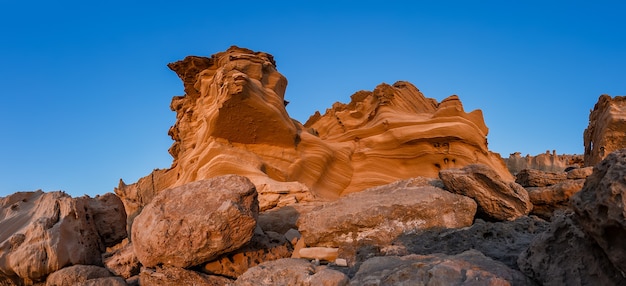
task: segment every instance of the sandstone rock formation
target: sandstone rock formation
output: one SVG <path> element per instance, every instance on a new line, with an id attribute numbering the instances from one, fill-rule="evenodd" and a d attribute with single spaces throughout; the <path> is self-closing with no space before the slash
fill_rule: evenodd
<path id="1" fill-rule="evenodd" d="M 132 229 L 132 242 L 135 254 L 143 266 L 152 267 L 159 265 L 174 266 L 183 268 L 196 265 L 215 259 L 220 255 L 240 248 L 252 238 L 258 215 L 258 207 L 257 194 L 254 186 L 247 178 L 235 175 L 228 175 L 186 184 L 181 186 L 163 191 L 152 200 L 135 219 Z"/>
<path id="2" fill-rule="evenodd" d="M 565 154 L 557 155 L 556 150 L 552 150 L 551 154 L 549 150 L 544 153 L 533 156 L 528 155 L 522 157 L 520 152 L 510 154 L 508 158 L 503 158 L 509 171 L 514 175 L 525 169 L 530 169 L 548 172 L 562 172 L 569 168 L 578 168 L 583 167 L 583 155 L 571 155 Z"/>
<path id="3" fill-rule="evenodd" d="M 498 176 L 496 172 L 486 165 L 478 164 L 472 164 L 459 169 L 448 169 L 440 171 L 439 175 L 446 189 L 452 192 L 469 197 L 475 200 L 478 205 L 478 212 L 496 220 L 513 220 L 528 214 L 532 209 L 532 205 L 530 202 L 527 191 L 517 183 L 504 181 Z"/>
<path id="4" fill-rule="evenodd" d="M 516 182 L 524 187 L 544 187 L 554 185 L 562 182 L 567 180 L 567 172 L 548 172 L 532 169 L 524 169 L 516 174 Z"/>
<path id="5" fill-rule="evenodd" d="M 360 267 L 354 278 L 350 281 L 350 285 L 454 285 L 534 285 L 531 280 L 518 271 L 510 269 L 502 263 L 492 260 L 476 250 L 470 250 L 453 256 L 443 254 L 396 256 L 375 257 L 367 260 Z"/>
<path id="6" fill-rule="evenodd" d="M 120 248 L 103 254 L 102 259 L 105 267 L 112 273 L 117 276 L 127 279 L 133 276 L 138 275 L 140 271 L 141 265 L 134 252 L 133 245 L 126 242 L 125 244 L 120 246 Z"/>
<path id="7" fill-rule="evenodd" d="M 594 107 L 589 116 L 589 124 L 587 128 L 584 132 L 584 162 L 586 166 L 594 166 L 607 156 L 612 152 L 622 148 L 626 148 L 626 96 L 617 96 L 613 98 L 607 95 L 601 95 Z"/>
<path id="8" fill-rule="evenodd" d="M 286 258 L 278 260 L 267 262 L 250 269 L 238 278 L 234 284 L 236 286 L 256 286 L 287 285 L 310 286 L 318 285 L 333 286 L 342 286 L 348 284 L 349 278 L 341 272 L 330 269 L 326 266 L 317 266 L 304 259 Z"/>
<path id="9" fill-rule="evenodd" d="M 365 242 L 376 245 L 386 245 L 401 235 L 436 227 L 443 228 L 457 228 L 471 225 L 476 211 L 476 204 L 472 199 L 451 193 L 430 185 L 424 185 L 424 179 L 401 181 L 387 185 L 376 187 L 357 193 L 347 195 L 335 201 L 324 204 L 301 216 L 298 222 L 298 227 L 307 246 L 338 247 L 345 244 L 359 245 Z"/>
<path id="10" fill-rule="evenodd" d="M 16 193 L 0 199 L 0 280 L 13 281 L 12 283 L 29 285 L 33 283 L 43 281 L 49 274 L 67 266 L 78 264 L 87 264 L 102 265 L 101 254 L 107 246 L 117 242 L 126 236 L 124 211 L 118 198 L 107 196 L 92 198 L 87 197 L 73 198 L 62 192 L 45 193 L 41 191 Z"/>
<path id="11" fill-rule="evenodd" d="M 451 96 L 440 103 L 426 97 L 410 83 L 398 82 L 393 85 L 381 84 L 373 92 L 361 91 L 354 94 L 349 104 L 337 103 L 323 115 L 316 113 L 304 125 L 290 118 L 286 112 L 284 96 L 287 81 L 276 69 L 276 63 L 271 55 L 231 46 L 227 51 L 216 54 L 209 58 L 191 56 L 168 66 L 181 77 L 186 95 L 174 97 L 170 106 L 178 118 L 169 133 L 175 142 L 169 150 L 174 159 L 171 169 L 157 170 L 130 186 L 121 181 L 116 193 L 124 200 L 130 222 L 154 196 L 164 189 L 199 180 L 227 174 L 236 174 L 248 177 L 257 187 L 261 210 L 312 200 L 317 196 L 332 199 L 344 194 L 417 176 L 427 176 L 435 178 L 441 169 L 476 163 L 489 165 L 505 180 L 513 180 L 499 155 L 489 152 L 486 137 L 488 132 L 479 109 L 466 114 L 457 96 Z"/>

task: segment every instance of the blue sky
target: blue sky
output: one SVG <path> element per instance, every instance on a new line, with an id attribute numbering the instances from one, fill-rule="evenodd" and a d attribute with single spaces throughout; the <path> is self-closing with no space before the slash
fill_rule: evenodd
<path id="1" fill-rule="evenodd" d="M 207 56 L 236 45 L 273 54 L 280 70 L 289 80 L 286 96 L 290 116 L 303 122 L 317 110 L 323 111 L 337 101 L 348 102 L 350 95 L 359 90 L 371 90 L 378 84 L 406 80 L 417 86 L 426 96 L 441 100 L 452 94 L 459 95 L 467 111 L 482 108 L 489 129 L 489 148 L 505 157 L 514 152 L 536 154 L 555 149 L 560 154 L 583 153 L 582 131 L 587 127 L 589 112 L 601 94 L 626 95 L 626 5 L 616 1 L 237 1 L 61 1 L 0 1 L 0 125 L 2 132 L 0 144 L 0 197 L 18 191 L 41 189 L 45 191 L 63 190 L 75 196 L 111 192 L 121 178 L 130 183 L 158 168 L 168 168 L 172 162 L 167 150 L 172 142 L 166 133 L 176 117 L 169 109 L 170 97 L 183 94 L 182 83 L 165 65 L 189 55 Z"/>

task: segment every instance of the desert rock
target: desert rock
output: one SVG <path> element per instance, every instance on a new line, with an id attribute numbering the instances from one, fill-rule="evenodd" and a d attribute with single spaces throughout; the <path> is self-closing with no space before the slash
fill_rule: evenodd
<path id="1" fill-rule="evenodd" d="M 92 279 L 107 277 L 113 276 L 106 268 L 92 265 L 73 265 L 75 266 L 66 267 L 53 273 L 49 275 L 46 281 L 46 286 L 72 286 L 76 284 L 82 283 Z"/>
<path id="2" fill-rule="evenodd" d="M 165 266 L 163 267 L 158 267 L 155 269 L 143 268 L 139 277 L 139 284 L 144 285 L 177 286 L 184 285 L 221 286 L 228 285 L 232 285 L 233 281 L 227 278 L 219 276 L 212 276 L 190 270 L 174 267 Z"/>
<path id="3" fill-rule="evenodd" d="M 471 225 L 476 211 L 476 204 L 472 199 L 451 193 L 431 185 L 411 186 L 411 179 L 369 189 L 364 191 L 347 195 L 336 201 L 327 203 L 301 216 L 298 222 L 299 229 L 305 242 L 308 246 L 314 246 L 337 247 L 343 244 L 358 244 L 366 241 L 372 244 L 387 244 L 403 234 L 412 233 L 431 228 L 458 228 Z"/>
<path id="4" fill-rule="evenodd" d="M 171 169 L 158 170 L 130 185 L 121 182 L 115 192 L 123 199 L 130 220 L 160 191 L 195 181 L 228 174 L 236 174 L 248 177 L 257 188 L 261 210 L 314 200 L 317 196 L 332 200 L 342 195 L 404 179 L 420 176 L 436 178 L 439 170 L 476 163 L 487 164 L 504 179 L 513 179 L 501 158 L 487 149 L 487 129 L 480 110 L 466 113 L 458 97 L 453 95 L 440 102 L 426 97 L 414 86 L 406 82 L 398 82 L 392 85 L 381 84 L 372 91 L 360 91 L 354 94 L 348 104 L 337 103 L 324 114 L 315 114 L 304 125 L 290 118 L 285 109 L 285 92 L 287 81 L 277 70 L 274 58 L 269 54 L 231 46 L 227 51 L 216 54 L 209 58 L 192 56 L 168 65 L 183 81 L 185 95 L 173 97 L 171 109 L 176 112 L 176 122 L 168 132 L 175 142 L 169 150 L 174 159 Z"/>
<path id="5" fill-rule="evenodd" d="M 475 200 L 478 205 L 478 212 L 485 215 L 490 218 L 498 220 L 513 220 L 529 213 L 532 209 L 532 205 L 530 202 L 527 191 L 521 186 L 514 182 L 509 182 L 505 181 L 494 171 L 486 165 L 474 164 L 458 169 L 450 169 L 442 170 L 439 174 L 446 189 L 452 192 L 469 197 Z"/>
<path id="6" fill-rule="evenodd" d="M 506 165 L 510 172 L 514 175 L 525 169 L 530 169 L 548 172 L 562 172 L 569 168 L 578 168 L 583 167 L 583 155 L 572 155 L 564 154 L 558 155 L 554 149 L 552 152 L 548 151 L 544 153 L 533 156 L 527 155 L 522 157 L 520 152 L 512 153 L 508 158 L 504 158 Z"/>
<path id="7" fill-rule="evenodd" d="M 120 248 L 108 253 L 103 254 L 103 262 L 105 267 L 112 273 L 117 276 L 123 277 L 127 279 L 133 276 L 138 275 L 141 267 L 141 265 L 134 252 L 132 243 L 124 245 Z"/>
<path id="8" fill-rule="evenodd" d="M 222 254 L 238 249 L 249 241 L 253 235 L 258 215 L 258 206 L 257 195 L 254 185 L 244 177 L 233 175 L 228 175 L 195 182 L 161 192 L 144 208 L 140 215 L 136 217 L 132 229 L 132 243 L 138 259 L 145 267 L 152 267 L 160 264 L 181 267 L 187 267 L 197 265 L 216 258 Z"/>
<path id="9" fill-rule="evenodd" d="M 538 170 L 530 169 L 525 169 L 516 174 L 516 182 L 524 187 L 544 187 L 554 185 L 564 181 L 568 179 L 566 172 L 547 172 Z"/>
<path id="10" fill-rule="evenodd" d="M 582 190 L 572 197 L 572 205 L 582 228 L 603 249 L 607 256 L 617 268 L 626 274 L 626 244 L 623 239 L 626 235 L 626 149 L 621 149 L 610 154 L 594 168 L 593 173 L 588 177 Z"/>
<path id="11" fill-rule="evenodd" d="M 492 259 L 501 262 L 512 269 L 518 269 L 517 260 L 519 255 L 526 250 L 536 236 L 547 230 L 548 222 L 536 217 L 525 216 L 513 221 L 489 222 L 477 218 L 472 226 L 458 229 L 433 229 L 419 233 L 402 236 L 388 246 L 373 255 L 394 255 L 417 254 L 424 255 L 436 253 L 442 253 L 450 255 L 456 255 L 469 250 L 475 249 Z"/>
<path id="12" fill-rule="evenodd" d="M 62 192 L 55 192 L 45 193 L 41 191 L 16 193 L 0 199 L 0 276 L 4 276 L 17 283 L 31 284 L 38 281 L 42 281 L 47 275 L 69 265 L 82 264 L 102 265 L 101 252 L 105 252 L 105 246 L 112 243 L 125 236 L 123 209 L 115 209 L 118 205 L 113 198 L 107 195 L 95 199 L 88 197 L 73 198 Z M 115 226 L 106 226 L 108 222 L 119 225 Z"/>
<path id="13" fill-rule="evenodd" d="M 476 250 L 469 250 L 454 256 L 442 254 L 397 256 L 374 257 L 367 260 L 360 267 L 354 278 L 350 281 L 350 285 L 533 285 L 532 281 L 518 271 L 510 269 L 502 263 L 492 260 Z"/>
<path id="14" fill-rule="evenodd" d="M 570 208 L 570 198 L 582 189 L 586 179 L 577 179 L 575 180 L 568 180 L 546 187 L 530 187 L 526 188 L 528 192 L 531 201 L 533 205 L 533 209 L 531 213 L 539 216 L 545 219 L 549 219 L 556 210 L 564 210 Z"/>
<path id="15" fill-rule="evenodd" d="M 527 250 L 520 255 L 518 262 L 521 271 L 543 285 L 624 285 L 626 280 L 612 264 L 599 246 L 587 235 L 582 231 L 576 217 L 571 213 L 556 213 L 547 231 L 538 235 L 532 242 Z"/>
<path id="16" fill-rule="evenodd" d="M 310 286 L 318 285 L 333 286 L 340 286 L 348 284 L 349 278 L 344 274 L 338 271 L 330 269 L 326 266 L 317 266 L 304 259 L 286 258 L 278 260 L 263 263 L 250 269 L 236 280 L 234 285 L 238 286 L 277 285 Z"/>
<path id="17" fill-rule="evenodd" d="M 586 166 L 594 166 L 597 164 L 612 152 L 626 147 L 626 96 L 617 96 L 612 98 L 608 95 L 601 95 L 589 115 L 589 124 L 584 133 L 584 161 Z"/>
<path id="18" fill-rule="evenodd" d="M 244 273 L 250 268 L 267 261 L 277 260 L 283 258 L 287 258 L 291 256 L 291 249 L 290 244 L 283 235 L 273 232 L 269 232 L 257 231 L 254 235 L 250 242 L 240 249 L 223 255 L 219 258 L 203 265 L 199 270 L 205 273 L 212 275 L 217 275 L 235 279 Z"/>

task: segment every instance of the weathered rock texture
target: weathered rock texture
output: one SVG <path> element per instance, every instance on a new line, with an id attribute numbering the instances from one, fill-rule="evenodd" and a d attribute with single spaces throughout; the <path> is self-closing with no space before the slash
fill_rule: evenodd
<path id="1" fill-rule="evenodd" d="M 469 250 L 454 256 L 442 254 L 397 256 L 374 257 L 364 262 L 355 276 L 350 282 L 350 285 L 467 285 L 534 285 L 531 280 L 518 271 L 510 269 L 502 263 L 492 260 L 476 250 Z"/>
<path id="2" fill-rule="evenodd" d="M 163 191 L 158 194 L 143 210 L 140 215 L 136 217 L 132 229 L 132 242 L 135 254 L 141 263 L 147 267 L 153 267 L 157 265 L 167 265 L 181 267 L 187 267 L 197 265 L 216 258 L 220 255 L 240 248 L 252 238 L 256 224 L 259 209 L 255 187 L 247 178 L 235 175 L 227 175 L 199 181 Z"/>
<path id="3" fill-rule="evenodd" d="M 93 198 L 87 197 L 73 198 L 62 192 L 43 193 L 42 191 L 17 193 L 0 199 L 0 280 L 11 280 L 15 283 L 31 284 L 45 279 L 47 275 L 64 267 L 76 264 L 89 264 L 102 265 L 101 256 L 106 247 L 118 242 L 126 236 L 124 210 L 119 199 L 109 195 Z"/>
<path id="4" fill-rule="evenodd" d="M 600 246 L 611 261 L 622 273 L 626 273 L 626 218 L 626 149 L 621 149 L 610 154 L 599 164 L 594 169 L 592 175 L 588 177 L 582 190 L 572 197 L 573 208 L 580 223 L 580 227 Z"/>
<path id="5" fill-rule="evenodd" d="M 521 186 L 514 182 L 503 181 L 496 172 L 486 165 L 478 164 L 472 164 L 459 169 L 448 169 L 440 171 L 439 175 L 446 189 L 452 192 L 466 196 L 475 200 L 478 205 L 478 212 L 485 215 L 490 218 L 498 220 L 513 220 L 528 214 L 532 209 L 532 205 L 530 202 L 527 191 Z"/>
<path id="6" fill-rule="evenodd" d="M 273 232 L 269 232 L 257 231 L 249 243 L 240 249 L 222 256 L 216 260 L 207 263 L 202 266 L 201 271 L 211 275 L 217 275 L 232 278 L 234 279 L 241 275 L 250 268 L 267 261 L 277 260 L 283 258 L 287 258 L 291 257 L 291 252 L 292 248 L 290 244 L 283 235 Z"/>
<path id="7" fill-rule="evenodd" d="M 178 118 L 169 133 L 175 142 L 169 150 L 174 159 L 171 169 L 157 170 L 130 186 L 121 181 L 116 193 L 124 200 L 130 221 L 161 190 L 194 181 L 227 174 L 236 174 L 248 177 L 257 187 L 261 210 L 311 200 L 316 196 L 330 198 L 403 179 L 419 176 L 436 177 L 440 169 L 476 163 L 489 164 L 504 180 L 513 180 L 499 155 L 487 151 L 487 130 L 480 109 L 466 114 L 457 96 L 451 96 L 440 103 L 425 97 L 416 87 L 406 82 L 398 82 L 393 85 L 381 84 L 373 91 L 361 91 L 354 94 L 349 104 L 337 103 L 323 115 L 316 113 L 304 125 L 290 118 L 286 111 L 284 96 L 287 80 L 276 69 L 276 63 L 271 55 L 231 46 L 227 51 L 215 54 L 210 58 L 191 56 L 168 66 L 181 77 L 186 95 L 174 97 L 170 106 Z"/>
<path id="8" fill-rule="evenodd" d="M 301 216 L 298 222 L 298 227 L 307 246 L 338 247 L 345 244 L 358 244 L 365 243 L 379 245 L 386 245 L 401 235 L 409 233 L 413 233 L 431 228 L 457 228 L 471 225 L 476 211 L 476 203 L 470 198 L 454 194 L 430 185 L 424 185 L 424 179 L 398 181 L 388 185 L 376 187 L 357 193 L 347 195 L 333 202 L 326 203 Z"/>
<path id="9" fill-rule="evenodd" d="M 93 265 L 75 265 L 73 266 L 69 266 L 50 274 L 46 281 L 46 286 L 71 286 L 88 281 L 88 280 L 92 279 L 108 277 L 113 275 L 105 268 Z"/>
<path id="10" fill-rule="evenodd" d="M 423 255 L 435 253 L 444 253 L 450 255 L 456 255 L 474 248 L 492 259 L 503 263 L 512 269 L 518 269 L 517 262 L 518 256 L 527 249 L 533 239 L 547 229 L 549 223 L 539 218 L 525 216 L 513 221 L 495 222 L 487 222 L 477 218 L 472 226 L 458 229 L 438 229 L 428 230 L 421 233 L 405 235 L 400 237 L 389 246 L 380 249 L 380 253 L 388 255 L 390 251 L 395 252 L 400 255 L 411 254 L 419 254 Z"/>
<path id="11" fill-rule="evenodd" d="M 551 154 L 549 150 L 544 153 L 533 156 L 528 155 L 522 157 L 520 152 L 513 153 L 507 158 L 503 158 L 509 171 L 514 175 L 525 169 L 530 169 L 548 172 L 562 172 L 569 168 L 579 168 L 584 166 L 583 155 L 574 155 L 564 154 L 558 155 L 554 149 Z"/>
<path id="12" fill-rule="evenodd" d="M 567 180 L 567 172 L 547 172 L 538 170 L 530 169 L 524 169 L 516 174 L 516 182 L 524 187 L 544 187 L 554 185 L 562 182 Z"/>
<path id="13" fill-rule="evenodd" d="M 587 235 L 582 231 L 576 217 L 570 213 L 556 213 L 547 231 L 538 235 L 532 242 L 527 250 L 520 255 L 518 262 L 521 271 L 543 285 L 624 285 L 626 280 L 612 264 L 600 247 Z"/>
<path id="14" fill-rule="evenodd" d="M 589 116 L 589 124 L 587 128 L 584 132 L 584 144 L 585 148 L 584 157 L 584 162 L 586 166 L 594 166 L 607 156 L 612 152 L 622 148 L 626 148 L 626 96 L 617 96 L 613 98 L 607 95 L 601 95 L 594 107 Z"/>
<path id="15" fill-rule="evenodd" d="M 143 268 L 139 277 L 139 285 L 149 285 L 170 286 L 191 285 L 214 286 L 218 286 L 231 285 L 233 281 L 227 278 L 219 276 L 212 276 L 181 268 L 166 266 L 162 267 L 158 267 L 155 269 Z"/>
<path id="16" fill-rule="evenodd" d="M 340 286 L 347 285 L 349 281 L 348 277 L 344 274 L 338 271 L 330 269 L 325 266 L 317 266 L 304 259 L 287 258 L 268 262 L 266 262 L 250 269 L 242 275 L 235 281 L 234 285 L 238 286 L 277 285 L 286 285 L 309 286 L 319 285 L 330 286 Z"/>
<path id="17" fill-rule="evenodd" d="M 117 276 L 120 276 L 126 279 L 139 274 L 141 265 L 134 252 L 133 245 L 131 244 L 125 244 L 125 245 L 113 251 L 105 253 L 102 255 L 104 265 L 110 272 Z"/>

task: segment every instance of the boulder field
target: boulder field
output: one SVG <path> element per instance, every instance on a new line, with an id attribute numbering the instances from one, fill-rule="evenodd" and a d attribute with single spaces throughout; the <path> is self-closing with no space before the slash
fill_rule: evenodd
<path id="1" fill-rule="evenodd" d="M 336 103 L 323 113 L 317 112 L 304 124 L 290 118 L 285 108 L 286 77 L 279 73 L 273 55 L 235 47 L 208 57 L 189 56 L 168 66 L 182 79 L 185 95 L 174 97 L 170 107 L 176 114 L 176 122 L 168 131 L 174 142 L 169 151 L 174 161 L 169 169 L 157 170 L 129 185 L 121 180 L 114 192 L 99 196 L 73 198 L 62 192 L 21 192 L 0 198 L 0 285 L 626 285 L 626 200 L 626 143 L 622 140 L 626 127 L 620 121 L 626 114 L 625 100 L 604 95 L 599 98 L 585 133 L 585 155 L 558 155 L 554 152 L 523 158 L 517 152 L 506 160 L 487 149 L 488 129 L 479 110 L 465 112 L 458 96 L 453 95 L 440 102 L 426 97 L 411 83 L 380 84 L 372 91 L 356 91 L 348 104 Z"/>

